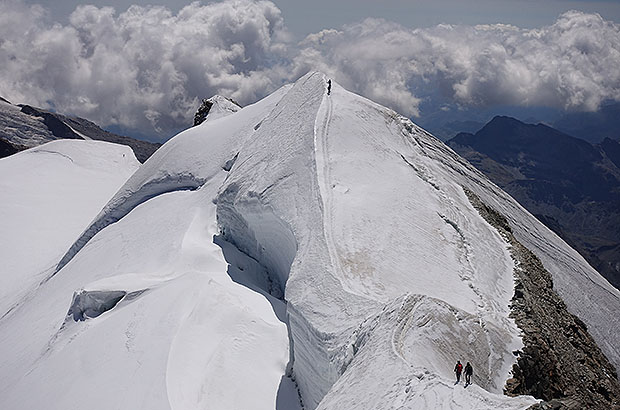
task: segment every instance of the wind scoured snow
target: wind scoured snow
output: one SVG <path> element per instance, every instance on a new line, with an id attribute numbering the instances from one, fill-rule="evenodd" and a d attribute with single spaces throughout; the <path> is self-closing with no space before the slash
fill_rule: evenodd
<path id="1" fill-rule="evenodd" d="M 447 147 L 396 113 L 348 92 L 332 81 L 332 94 L 326 96 L 326 76 L 311 72 L 291 86 L 284 87 L 262 101 L 183 132 L 163 146 L 127 180 L 60 261 L 56 274 L 27 300 L 0 320 L 1 363 L 0 408 L 70 408 L 76 403 L 88 403 L 89 408 L 175 409 L 216 408 L 299 409 L 298 390 L 306 409 L 486 408 L 522 409 L 536 402 L 532 397 L 506 397 L 500 393 L 521 343 L 517 326 L 508 318 L 514 265 L 504 240 L 473 208 L 462 190 L 464 185 L 509 218 L 522 242 L 558 261 L 547 267 L 575 297 L 568 307 L 584 298 L 599 296 L 598 287 L 615 297 L 571 249 Z M 614 321 L 607 313 L 618 309 L 617 299 L 605 299 L 605 308 L 586 312 L 582 318 L 601 345 L 617 346 L 617 335 L 605 334 L 603 328 Z M 452 369 L 456 360 L 473 362 L 474 385 L 454 385 Z M 573 277 L 589 277 L 599 286 L 584 296 L 569 284 Z M 570 266 L 574 270 L 565 273 L 557 267 Z"/>

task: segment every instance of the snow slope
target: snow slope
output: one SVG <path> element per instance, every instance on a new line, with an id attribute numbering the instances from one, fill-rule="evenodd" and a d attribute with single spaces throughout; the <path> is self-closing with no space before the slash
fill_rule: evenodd
<path id="1" fill-rule="evenodd" d="M 120 188 L 139 165 L 131 149 L 127 147 L 103 142 L 66 140 L 58 140 L 0 159 L 0 198 L 0 224 L 2 231 L 0 238 L 0 247 L 3 268 L 0 277 L 0 314 L 3 314 L 23 296 L 23 290 L 44 279 L 52 273 L 59 258 L 73 242 L 78 234 L 84 230 L 113 194 Z"/>
<path id="2" fill-rule="evenodd" d="M 580 316 L 612 362 L 618 366 L 618 336 L 607 330 L 618 320 L 612 313 L 620 307 L 618 292 L 601 279 L 577 254 L 483 176 L 436 139 L 392 111 L 345 90 L 332 81 L 332 95 L 327 96 L 325 75 L 312 72 L 255 104 L 224 116 L 214 116 L 173 138 L 144 163 L 114 195 L 58 262 L 54 276 L 0 320 L 0 408 L 70 408 L 77 403 L 88 403 L 89 408 L 195 409 L 300 408 L 300 399 L 306 409 L 487 408 L 521 409 L 537 402 L 532 397 L 503 397 L 502 388 L 514 360 L 512 352 L 521 346 L 518 328 L 508 317 L 513 288 L 513 263 L 503 238 L 475 211 L 462 190 L 464 185 L 509 218 L 519 239 L 543 259 L 571 310 Z M 474 386 L 454 386 L 452 369 L 456 360 L 473 362 Z M 600 302 L 596 310 L 581 307 Z"/>
<path id="3" fill-rule="evenodd" d="M 246 134 L 235 137 L 229 133 L 237 126 L 235 121 L 223 125 L 213 120 L 208 138 L 196 127 L 175 138 L 138 170 L 116 194 L 95 220 L 116 218 L 115 223 L 102 230 L 61 270 L 56 273 L 0 321 L 1 366 L 0 408 L 73 408 L 78 403 L 87 403 L 90 408 L 194 409 L 199 408 L 296 408 L 298 400 L 294 385 L 284 376 L 289 358 L 288 337 L 283 301 L 250 289 L 251 281 L 245 287 L 230 279 L 242 271 L 254 271 L 259 282 L 264 275 L 257 263 L 227 244 L 216 245 L 214 237 L 218 232 L 213 198 L 228 173 L 221 168 L 230 158 L 227 141 L 234 145 L 234 138 L 247 138 Z M 276 95 L 246 110 L 250 130 L 278 100 Z M 182 163 L 198 170 L 195 174 L 184 171 Z M 130 194 L 137 185 L 149 187 Z M 165 168 L 173 162 L 179 169 Z M 115 206 L 122 209 L 109 216 Z M 213 147 L 222 149 L 210 156 Z"/>

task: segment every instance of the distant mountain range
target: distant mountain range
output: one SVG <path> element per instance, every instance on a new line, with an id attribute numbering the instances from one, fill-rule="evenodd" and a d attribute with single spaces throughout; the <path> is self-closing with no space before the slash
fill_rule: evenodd
<path id="1" fill-rule="evenodd" d="M 494 118 L 474 134 L 465 132 L 459 134 L 447 142 L 451 147 L 511 195 L 533 214 L 583 255 L 585 259 L 616 287 L 620 289 L 620 144 L 618 140 L 606 137 L 596 145 L 542 124 L 527 124 L 513 118 L 499 116 Z M 596 130 L 588 135 L 603 135 Z M 580 135 L 587 135 L 585 129 Z"/>
<path id="2" fill-rule="evenodd" d="M 423 115 L 415 120 L 422 126 L 443 141 L 449 140 L 460 132 L 474 133 L 479 130 L 495 116 L 506 116 L 518 119 L 526 123 L 532 124 L 543 123 L 569 135 L 585 140 L 591 143 L 601 143 L 606 137 L 615 140 L 620 140 L 620 102 L 607 102 L 594 112 L 569 112 L 548 107 L 519 107 L 507 106 L 478 108 L 474 107 L 458 109 L 440 110 L 422 110 Z"/>
<path id="3" fill-rule="evenodd" d="M 27 105 L 15 105 L 0 96 L 0 158 L 4 157 L 25 149 L 34 147 L 53 140 L 62 139 L 87 139 L 100 140 L 130 146 L 140 162 L 144 162 L 162 145 L 115 134 L 104 130 L 91 121 L 78 117 L 67 116 Z"/>

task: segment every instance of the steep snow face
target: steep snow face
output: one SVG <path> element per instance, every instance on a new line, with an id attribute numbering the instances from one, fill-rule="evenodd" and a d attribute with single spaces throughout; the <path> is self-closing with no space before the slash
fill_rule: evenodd
<path id="1" fill-rule="evenodd" d="M 440 142 L 394 112 L 348 92 L 334 84 L 331 97 L 325 94 L 325 79 L 318 73 L 301 78 L 265 120 L 253 139 L 246 142 L 218 198 L 218 223 L 224 227 L 227 239 L 258 260 L 264 262 L 277 280 L 286 280 L 286 296 L 294 354 L 293 370 L 305 404 L 310 408 L 340 401 L 331 390 L 364 348 L 355 341 L 365 322 L 404 294 L 425 296 L 425 309 L 407 310 L 408 323 L 453 323 L 453 327 L 434 327 L 422 332 L 415 326 L 405 326 L 404 333 L 394 324 L 383 343 L 394 346 L 396 333 L 417 347 L 410 354 L 378 354 L 374 357 L 386 370 L 394 361 L 424 368 L 432 374 L 449 380 L 456 358 L 468 358 L 477 370 L 476 382 L 490 392 L 500 393 L 514 359 L 512 352 L 520 347 L 519 331 L 508 317 L 508 305 L 513 293 L 513 264 L 503 238 L 477 214 L 464 194 L 462 186 L 471 188 L 490 204 L 515 219 L 517 235 L 524 239 L 545 258 L 553 257 L 572 268 L 568 274 L 550 263 L 549 268 L 562 284 L 587 275 L 600 286 L 589 289 L 604 299 L 605 308 L 585 311 L 579 306 L 578 288 L 572 288 L 568 305 L 596 329 L 592 332 L 612 360 L 618 360 L 613 347 L 617 337 L 609 333 L 606 323 L 618 321 L 610 313 L 619 306 L 617 292 L 602 280 L 582 259 L 510 198 Z M 360 379 L 340 391 L 353 397 L 373 389 L 374 378 L 364 384 Z M 494 408 L 500 402 L 517 407 L 524 404 L 498 397 L 485 403 Z M 400 382 L 387 370 L 382 380 L 396 388 Z M 261 224 L 257 215 L 268 216 L 279 223 Z M 292 256 L 290 235 L 286 225 L 294 235 L 297 252 Z M 437 384 L 426 377 L 418 392 Z M 281 275 L 281 266 L 291 265 L 288 275 Z M 449 407 L 451 396 L 445 396 L 442 403 Z M 359 368 L 368 367 L 371 353 Z"/>
<path id="2" fill-rule="evenodd" d="M 443 301 L 462 314 L 478 318 L 462 325 L 470 334 L 479 333 L 485 342 L 471 345 L 457 333 L 443 332 L 439 342 L 435 333 L 420 336 L 418 358 L 430 357 L 443 343 L 480 359 L 473 362 L 480 372 L 479 383 L 492 392 L 500 393 L 513 359 L 512 351 L 519 347 L 518 330 L 508 318 L 508 304 L 513 292 L 513 263 L 501 238 L 471 207 L 458 182 L 435 173 L 418 160 L 413 141 L 400 117 L 388 110 L 334 85 L 332 95 L 326 96 L 324 76 L 314 73 L 299 80 L 264 121 L 254 137 L 243 147 L 218 200 L 218 223 L 227 228 L 224 235 L 242 250 L 265 264 L 282 281 L 286 280 L 286 297 L 294 349 L 294 372 L 306 406 L 314 408 L 346 369 L 354 354 L 350 341 L 355 329 L 389 303 L 407 293 L 425 295 Z M 453 362 L 459 357 L 446 353 L 427 363 L 429 371 L 450 379 Z M 269 223 L 270 233 L 258 221 L 257 215 L 274 215 L 284 223 Z M 297 253 L 292 255 L 290 236 L 283 227 L 273 234 L 276 226 L 289 226 L 296 241 Z M 291 266 L 288 276 L 282 275 L 280 265 Z M 386 362 L 404 360 L 397 356 Z"/>
<path id="3" fill-rule="evenodd" d="M 508 317 L 514 265 L 504 240 L 472 207 L 462 189 L 464 185 L 509 218 L 519 239 L 542 257 L 555 261 L 547 267 L 573 298 L 565 301 L 586 323 L 612 361 L 618 336 L 604 330 L 617 319 L 609 314 L 620 307 L 618 293 L 595 274 L 569 247 L 443 144 L 396 113 L 332 84 L 331 96 L 326 94 L 326 77 L 311 72 L 291 86 L 284 87 L 262 101 L 225 116 L 211 119 L 176 136 L 159 150 L 130 177 L 61 258 L 53 276 L 0 320 L 1 361 L 0 408 L 68 408 L 78 400 L 96 408 L 192 409 L 197 408 L 299 409 L 298 390 L 305 408 L 392 409 L 419 405 L 438 408 L 523 409 L 536 402 L 532 397 L 506 397 L 500 393 L 514 359 L 512 352 L 521 346 L 518 329 Z M 454 386 L 452 369 L 456 360 L 469 361 L 474 365 L 474 386 Z M 577 306 L 590 297 L 605 305 L 588 312 Z M 572 283 L 595 282 L 584 295 Z"/>
<path id="4" fill-rule="evenodd" d="M 30 149 L 0 160 L 0 224 L 2 231 L 0 238 L 0 248 L 3 269 L 0 278 L 0 316 L 4 313 L 23 296 L 23 290 L 45 279 L 52 273 L 59 258 L 117 190 L 137 170 L 139 163 L 129 147 L 103 142 L 67 140 L 58 140 Z"/>
<path id="5" fill-rule="evenodd" d="M 260 127 L 260 122 L 286 91 L 288 87 L 284 87 L 256 104 L 246 107 L 243 117 L 225 117 L 218 119 L 209 119 L 199 126 L 191 128 L 177 135 L 158 150 L 127 182 L 111 199 L 95 220 L 73 245 L 59 262 L 58 269 L 62 268 L 99 231 L 110 224 L 119 220 L 139 204 L 164 193 L 183 190 L 195 190 L 233 163 L 243 141 L 251 136 L 255 128 Z"/>

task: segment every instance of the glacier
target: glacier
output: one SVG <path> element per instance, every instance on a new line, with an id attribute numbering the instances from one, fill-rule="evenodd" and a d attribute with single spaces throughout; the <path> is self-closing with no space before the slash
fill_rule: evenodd
<path id="1" fill-rule="evenodd" d="M 461 408 L 522 409 L 538 402 L 531 396 L 508 397 L 501 393 L 522 343 L 518 327 L 509 316 L 514 287 L 514 264 L 507 241 L 472 207 L 464 187 L 507 217 L 516 237 L 541 259 L 570 311 L 586 323 L 591 334 L 615 367 L 620 365 L 619 317 L 620 295 L 571 248 L 443 143 L 395 112 L 344 89 L 332 80 L 331 96 L 326 93 L 327 76 L 314 71 L 253 105 L 232 111 L 224 98 L 214 98 L 213 114 L 206 121 L 175 136 L 143 164 L 113 162 L 110 147 L 90 141 L 56 141 L 46 169 L 54 176 L 73 152 L 95 152 L 103 159 L 92 166 L 110 179 L 103 185 L 65 186 L 63 174 L 49 184 L 73 191 L 62 199 L 86 216 L 78 220 L 67 213 L 56 227 L 58 237 L 45 235 L 40 246 L 53 241 L 49 254 L 14 253 L 23 246 L 2 246 L 2 259 L 14 262 L 9 272 L 0 276 L 3 293 L 0 326 L 0 408 L 71 408 L 82 402 L 92 408 L 196 409 L 334 409 Z M 20 223 L 2 238 L 7 244 L 20 228 L 29 236 L 37 235 L 37 226 L 18 204 L 29 204 L 32 193 L 55 201 L 36 179 L 5 189 L 12 176 L 37 164 L 32 149 L 0 161 L 3 189 L 16 205 L 0 204 L 5 219 L 18 214 Z M 474 383 L 466 389 L 454 384 L 452 368 L 457 359 L 474 365 Z M 34 150 L 51 151 L 49 143 Z"/>

